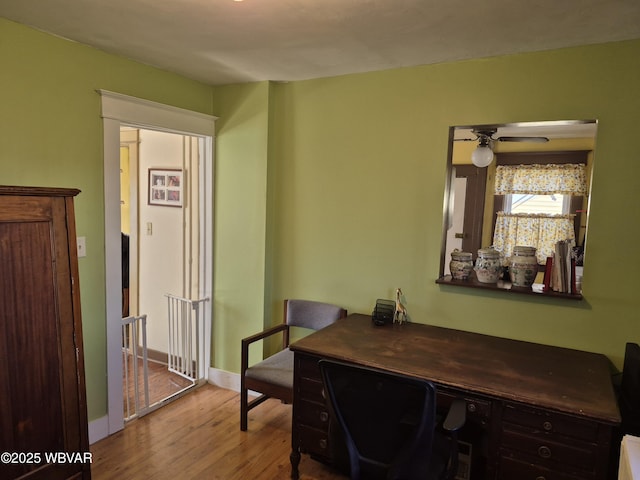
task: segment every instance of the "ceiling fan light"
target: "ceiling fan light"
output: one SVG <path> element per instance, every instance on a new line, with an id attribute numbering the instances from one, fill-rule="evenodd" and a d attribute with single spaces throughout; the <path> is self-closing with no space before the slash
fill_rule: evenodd
<path id="1" fill-rule="evenodd" d="M 488 145 L 480 145 L 472 152 L 471 159 L 472 163 L 476 166 L 481 168 L 486 167 L 492 163 L 493 159 L 493 152 Z"/>

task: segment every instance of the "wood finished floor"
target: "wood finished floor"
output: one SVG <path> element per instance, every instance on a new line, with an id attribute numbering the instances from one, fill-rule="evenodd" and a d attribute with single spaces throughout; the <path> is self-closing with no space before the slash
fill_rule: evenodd
<path id="1" fill-rule="evenodd" d="M 93 454 L 92 480 L 135 480 L 139 479 L 176 480 L 204 479 L 221 480 L 282 480 L 290 478 L 291 420 L 291 407 L 273 398 L 249 412 L 249 431 L 241 432 L 239 428 L 239 393 L 206 384 L 181 398 L 148 415 L 128 423 L 124 430 L 92 445 L 90 450 Z M 300 465 L 300 480 L 345 480 L 349 478 L 303 455 Z"/>
<path id="2" fill-rule="evenodd" d="M 177 374 L 168 371 L 167 365 L 152 361 L 148 361 L 148 372 L 150 405 L 163 400 L 191 385 L 192 382 Z M 133 356 L 129 354 L 127 363 L 128 371 L 128 383 L 124 373 L 125 365 L 123 361 L 123 396 L 124 414 L 127 415 L 127 406 L 128 404 L 131 412 L 135 412 L 135 402 L 133 376 L 134 378 L 133 361 Z M 142 363 L 142 359 L 138 358 L 138 374 L 139 396 L 140 402 L 144 402 L 143 372 Z"/>

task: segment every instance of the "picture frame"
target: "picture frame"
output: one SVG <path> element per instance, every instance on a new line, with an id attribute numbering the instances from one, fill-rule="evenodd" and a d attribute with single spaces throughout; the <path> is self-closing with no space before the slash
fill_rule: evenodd
<path id="1" fill-rule="evenodd" d="M 183 207 L 184 187 L 184 179 L 183 170 L 179 169 L 165 169 L 149 168 L 148 173 L 148 204 L 153 205 L 179 207 Z"/>

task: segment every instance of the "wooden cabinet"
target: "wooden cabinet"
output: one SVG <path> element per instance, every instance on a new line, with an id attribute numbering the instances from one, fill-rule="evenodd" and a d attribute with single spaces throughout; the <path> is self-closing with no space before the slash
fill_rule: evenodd
<path id="1" fill-rule="evenodd" d="M 0 358 L 0 452 L 5 452 L 0 465 L 0 478 L 6 479 L 19 477 L 33 479 L 90 478 L 90 470 L 79 288 L 73 198 L 80 191 L 72 189 L 13 187 L 0 186 Z"/>

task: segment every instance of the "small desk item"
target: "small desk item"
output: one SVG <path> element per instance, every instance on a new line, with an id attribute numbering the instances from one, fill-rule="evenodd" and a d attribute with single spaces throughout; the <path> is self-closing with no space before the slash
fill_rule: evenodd
<path id="1" fill-rule="evenodd" d="M 394 301 L 382 299 L 378 299 L 372 313 L 372 320 L 375 325 L 380 326 L 394 322 L 395 309 L 396 305 Z"/>
<path id="2" fill-rule="evenodd" d="M 610 362 L 604 355 L 507 339 L 415 323 L 374 327 L 369 315 L 354 314 L 289 346 L 295 354 L 291 465 L 293 479 L 299 478 L 298 467 L 301 453 L 308 453 L 315 459 L 335 465 L 340 463 L 341 449 L 332 434 L 334 427 L 322 396 L 322 382 L 318 362 L 324 358 L 381 369 L 429 380 L 438 386 L 438 407 L 448 407 L 457 396 L 465 398 L 467 405 L 467 423 L 459 437 L 472 445 L 471 479 L 559 478 L 569 480 L 605 480 L 610 472 L 610 453 L 614 432 L 621 419 L 611 381 Z"/>

